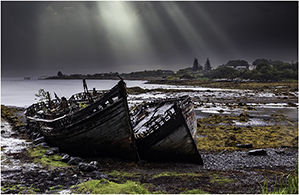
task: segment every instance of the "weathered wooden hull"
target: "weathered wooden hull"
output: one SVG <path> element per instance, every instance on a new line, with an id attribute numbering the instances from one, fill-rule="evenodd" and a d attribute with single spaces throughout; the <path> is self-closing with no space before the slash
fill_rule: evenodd
<path id="1" fill-rule="evenodd" d="M 126 110 L 126 100 L 122 99 L 115 103 L 110 107 L 108 107 L 98 113 L 93 114 L 82 120 L 60 129 L 56 129 L 55 132 L 49 132 L 45 129 L 41 129 L 41 133 L 49 144 L 61 148 L 59 149 L 72 155 L 87 156 L 112 156 L 135 160 L 137 159 L 137 154 L 135 148 L 135 141 Z"/>
<path id="2" fill-rule="evenodd" d="M 136 139 L 138 151 L 141 159 L 153 160 L 164 161 L 182 161 L 194 163 L 202 165 L 203 163 L 195 142 L 195 136 L 197 124 L 196 123 L 195 114 L 193 104 L 189 103 L 185 105 L 180 107 L 174 104 L 173 108 L 175 111 L 171 118 L 167 120 L 163 120 L 162 125 L 157 126 L 155 131 L 144 137 Z"/>
<path id="3" fill-rule="evenodd" d="M 120 81 L 118 85 L 117 85 L 102 97 L 95 102 L 82 109 L 73 113 L 70 112 L 63 116 L 51 120 L 27 116 L 29 122 L 38 126 L 38 131 L 44 136 L 46 141 L 49 145 L 58 147 L 63 152 L 78 156 L 102 156 L 119 157 L 131 160 L 138 160 L 138 157 L 134 135 L 128 112 L 128 108 L 124 82 Z"/>

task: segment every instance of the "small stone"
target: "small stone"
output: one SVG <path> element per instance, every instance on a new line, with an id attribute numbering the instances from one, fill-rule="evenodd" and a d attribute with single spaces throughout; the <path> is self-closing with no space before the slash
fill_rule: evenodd
<path id="1" fill-rule="evenodd" d="M 33 143 L 36 145 L 40 143 L 45 142 L 45 138 L 43 137 L 44 136 L 40 137 L 34 140 Z"/>
<path id="2" fill-rule="evenodd" d="M 98 162 L 96 161 L 92 161 L 88 164 L 93 165 L 97 167 L 98 166 Z"/>
<path id="3" fill-rule="evenodd" d="M 45 142 L 43 142 L 38 144 L 35 146 L 40 146 L 44 148 L 50 148 L 48 144 Z"/>
<path id="4" fill-rule="evenodd" d="M 55 153 L 59 153 L 59 151 L 60 151 L 58 147 L 52 147 L 52 151 Z"/>
<path id="5" fill-rule="evenodd" d="M 69 161 L 68 162 L 69 165 L 78 165 L 81 161 L 82 163 L 82 159 L 78 157 L 71 157 Z"/>
<path id="6" fill-rule="evenodd" d="M 91 172 L 96 175 L 95 177 L 96 179 L 100 179 L 105 178 L 103 179 L 108 179 L 108 175 L 102 173 L 99 171 L 95 170 Z"/>
<path id="7" fill-rule="evenodd" d="M 251 150 L 247 153 L 250 155 L 267 155 L 267 152 L 263 149 L 254 149 L 256 150 Z"/>
<path id="8" fill-rule="evenodd" d="M 66 154 L 62 157 L 61 161 L 64 162 L 68 162 L 70 160 L 70 156 L 67 154 Z"/>
<path id="9" fill-rule="evenodd" d="M 54 151 L 52 150 L 46 150 L 45 153 L 47 155 L 53 155 L 54 153 Z"/>
<path id="10" fill-rule="evenodd" d="M 236 144 L 236 147 L 241 148 L 253 148 L 253 145 L 251 144 Z"/>
<path id="11" fill-rule="evenodd" d="M 91 172 L 97 169 L 98 168 L 94 165 L 88 164 L 89 163 L 80 162 L 77 167 L 77 171 L 78 170 L 80 171 Z"/>
<path id="12" fill-rule="evenodd" d="M 37 134 L 39 133 L 35 132 L 32 132 L 30 136 L 32 139 L 36 139 L 37 138 Z"/>
<path id="13" fill-rule="evenodd" d="M 27 129 L 23 126 L 18 129 L 18 130 L 20 133 L 24 133 L 26 130 Z"/>
<path id="14" fill-rule="evenodd" d="M 275 152 L 278 154 L 285 154 L 285 151 L 283 150 L 276 150 Z"/>

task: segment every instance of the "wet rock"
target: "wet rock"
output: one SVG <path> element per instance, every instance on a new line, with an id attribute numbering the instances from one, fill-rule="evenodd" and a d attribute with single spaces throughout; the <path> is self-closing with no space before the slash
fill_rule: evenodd
<path id="1" fill-rule="evenodd" d="M 93 165 L 97 167 L 98 166 L 98 162 L 96 161 L 92 161 L 88 164 Z"/>
<path id="2" fill-rule="evenodd" d="M 276 150 L 275 152 L 278 154 L 285 154 L 285 151 L 283 150 Z"/>
<path id="3" fill-rule="evenodd" d="M 51 148 L 51 150 L 47 150 L 46 149 L 45 154 L 49 156 L 54 154 L 54 152 Z"/>
<path id="4" fill-rule="evenodd" d="M 104 174 L 99 171 L 96 170 L 91 172 L 94 174 L 96 179 L 100 179 L 105 178 L 103 179 L 108 179 L 108 175 Z"/>
<path id="5" fill-rule="evenodd" d="M 36 138 L 44 137 L 40 134 L 40 133 L 37 133 Z"/>
<path id="6" fill-rule="evenodd" d="M 61 161 L 64 162 L 68 162 L 70 160 L 70 156 L 67 154 L 66 154 L 62 157 Z"/>
<path id="7" fill-rule="evenodd" d="M 26 133 L 29 135 L 33 132 L 32 129 L 30 129 L 26 128 Z"/>
<path id="8" fill-rule="evenodd" d="M 236 144 L 236 147 L 241 148 L 253 148 L 253 145 L 251 144 Z"/>
<path id="9" fill-rule="evenodd" d="M 55 152 L 53 153 L 59 153 L 60 151 L 58 147 L 54 147 L 51 149 Z"/>
<path id="10" fill-rule="evenodd" d="M 77 167 L 77 170 L 87 172 L 91 172 L 95 170 L 97 170 L 97 166 L 93 164 L 88 163 L 80 162 Z"/>
<path id="11" fill-rule="evenodd" d="M 70 157 L 70 160 L 68 162 L 69 165 L 78 165 L 79 163 L 83 161 L 80 157 Z"/>
<path id="12" fill-rule="evenodd" d="M 1 130 L 1 134 L 5 134 L 6 131 L 5 130 Z"/>
<path id="13" fill-rule="evenodd" d="M 26 129 L 24 126 L 21 127 L 17 130 L 21 133 L 25 133 Z"/>
<path id="14" fill-rule="evenodd" d="M 36 132 L 31 132 L 30 137 L 32 139 L 36 139 L 36 137 L 38 133 Z"/>
<path id="15" fill-rule="evenodd" d="M 40 146 L 44 148 L 49 148 L 49 145 L 45 142 L 43 142 L 38 144 L 35 146 Z"/>
<path id="16" fill-rule="evenodd" d="M 247 153 L 250 155 L 267 155 L 267 154 L 266 150 L 262 149 L 254 149 L 256 150 L 251 150 Z"/>
<path id="17" fill-rule="evenodd" d="M 17 137 L 18 135 L 18 133 L 16 132 L 11 132 L 11 136 L 13 137 Z"/>
<path id="18" fill-rule="evenodd" d="M 19 183 L 15 180 L 11 180 L 13 179 L 9 180 L 6 180 L 6 183 L 15 184 Z"/>
<path id="19" fill-rule="evenodd" d="M 45 142 L 45 138 L 42 136 L 43 137 L 36 138 L 33 142 L 35 145 L 40 144 L 40 143 Z"/>
<path id="20" fill-rule="evenodd" d="M 52 154 L 51 155 L 55 153 L 59 153 L 59 148 L 57 147 L 52 147 L 51 149 L 46 151 L 47 152 L 48 151 L 52 151 Z"/>

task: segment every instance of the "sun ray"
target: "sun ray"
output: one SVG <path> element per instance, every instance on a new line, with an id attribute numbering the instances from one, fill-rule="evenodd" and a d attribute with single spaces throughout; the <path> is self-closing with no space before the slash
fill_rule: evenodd
<path id="1" fill-rule="evenodd" d="M 192 25 L 192 24 L 184 14 L 181 9 L 177 4 L 176 2 L 162 2 L 162 5 L 165 10 L 172 19 L 174 23 L 175 23 L 177 28 L 183 36 L 186 41 L 189 45 L 189 46 L 195 53 L 203 51 L 208 54 L 209 53 L 211 53 L 207 43 L 204 41 L 200 35 L 200 32 L 195 29 Z"/>
<path id="2" fill-rule="evenodd" d="M 126 60 L 132 63 L 137 63 L 143 60 L 143 59 L 147 59 L 155 55 L 153 51 L 152 46 L 147 38 L 147 34 L 142 27 L 140 19 L 136 15 L 134 11 L 134 3 L 130 2 L 113 2 L 98 2 L 98 8 L 100 12 L 103 23 L 107 32 L 107 39 L 109 39 L 109 42 L 116 58 L 118 58 L 119 62 Z"/>
<path id="3" fill-rule="evenodd" d="M 225 45 L 225 48 L 227 48 L 227 51 L 225 52 L 230 52 L 230 54 L 234 56 L 238 56 L 237 52 L 232 42 L 221 28 L 218 27 L 217 23 L 213 20 L 211 16 L 209 16 L 208 12 L 205 11 L 200 4 L 197 3 L 192 1 L 193 7 L 198 11 L 196 12 L 203 21 L 208 24 L 212 31 L 212 33 L 214 33 L 216 38 L 220 40 L 221 43 Z"/>

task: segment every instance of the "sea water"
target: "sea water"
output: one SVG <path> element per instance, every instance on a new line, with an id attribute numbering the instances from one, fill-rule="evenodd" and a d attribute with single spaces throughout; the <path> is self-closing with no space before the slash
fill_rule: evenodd
<path id="1" fill-rule="evenodd" d="M 67 98 L 76 93 L 83 91 L 83 83 L 81 79 L 77 80 L 58 80 L 32 79 L 26 80 L 23 78 L 1 78 L 1 104 L 20 107 L 27 107 L 36 102 L 37 102 L 35 94 L 39 93 L 38 92 L 40 88 L 50 92 L 53 98 L 54 96 L 54 92 L 60 97 L 64 96 Z M 178 89 L 203 91 L 210 90 L 210 88 L 197 87 L 191 86 L 162 85 L 154 84 L 146 84 L 146 81 L 138 80 L 125 80 L 127 87 L 140 87 L 144 89 L 153 89 L 157 88 L 170 89 Z M 110 89 L 118 83 L 118 80 L 100 80 L 86 79 L 87 86 L 91 91 L 94 87 L 97 90 L 106 90 Z M 217 89 L 213 88 L 214 91 L 224 91 L 227 89 Z"/>
<path id="2" fill-rule="evenodd" d="M 77 80 L 41 80 L 35 79 L 25 80 L 22 78 L 1 78 L 1 104 L 20 107 L 27 107 L 39 100 L 36 98 L 35 94 L 37 94 L 39 89 L 43 89 L 50 92 L 53 98 L 54 91 L 59 97 L 65 96 L 67 98 L 76 93 L 83 91 L 83 83 L 81 79 Z M 183 90 L 184 91 L 173 93 L 167 93 L 160 91 L 136 95 L 128 95 L 128 103 L 130 107 L 143 101 L 151 101 L 155 99 L 174 98 L 179 96 L 188 95 L 192 98 L 198 99 L 201 102 L 194 102 L 195 105 L 203 102 L 204 98 L 220 98 L 229 99 L 240 98 L 250 96 L 250 98 L 264 97 L 273 98 L 275 94 L 267 92 L 260 92 L 256 93 L 248 91 L 211 88 L 198 87 L 192 86 L 163 85 L 153 84 L 146 84 L 146 81 L 138 80 L 125 80 L 127 87 L 140 87 L 144 89 L 154 89 L 158 88 Z M 248 103 L 258 111 L 251 111 L 259 114 L 264 113 L 269 116 L 274 113 L 278 112 L 298 121 L 298 107 L 285 107 L 284 103 L 278 103 L 258 104 L 256 105 Z M 225 112 L 221 114 L 231 114 L 236 112 L 236 109 L 230 111 L 224 104 L 225 102 L 215 107 L 211 106 L 207 106 L 208 102 L 204 106 L 196 107 L 197 118 L 205 114 L 214 114 L 221 110 Z M 89 89 L 95 88 L 98 90 L 108 90 L 117 84 L 119 80 L 99 80 L 85 79 Z M 186 90 L 191 90 L 194 92 L 186 92 Z M 298 93 L 294 94 L 298 97 Z"/>
<path id="3" fill-rule="evenodd" d="M 60 97 L 64 96 L 67 98 L 76 93 L 83 91 L 83 84 L 82 80 L 41 80 L 35 79 L 25 80 L 22 78 L 1 78 L 1 104 L 14 106 L 21 107 L 25 107 L 29 106 L 34 103 L 37 102 L 35 94 L 39 93 L 38 92 L 40 88 L 50 92 L 52 97 L 54 97 L 54 92 Z M 117 84 L 119 80 L 90 80 L 86 80 L 89 90 L 95 88 L 98 90 L 107 90 L 111 88 Z M 144 85 L 145 81 L 126 81 L 128 87 L 140 86 Z"/>

